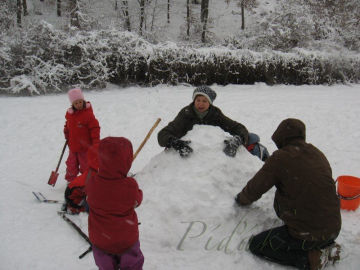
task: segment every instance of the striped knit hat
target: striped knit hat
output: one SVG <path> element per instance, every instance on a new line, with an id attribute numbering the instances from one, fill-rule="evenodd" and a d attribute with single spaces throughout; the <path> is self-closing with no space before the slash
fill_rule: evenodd
<path id="1" fill-rule="evenodd" d="M 201 95 L 207 98 L 210 104 L 212 104 L 216 97 L 216 92 L 209 87 L 207 86 L 200 86 L 196 88 L 193 93 L 193 100 L 195 100 L 196 96 Z"/>

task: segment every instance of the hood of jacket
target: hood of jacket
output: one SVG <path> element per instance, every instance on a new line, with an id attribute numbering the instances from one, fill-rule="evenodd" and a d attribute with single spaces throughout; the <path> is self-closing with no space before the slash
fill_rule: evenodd
<path id="1" fill-rule="evenodd" d="M 99 171 L 98 175 L 103 178 L 110 180 L 113 179 L 117 179 L 126 177 L 131 167 L 133 159 L 133 150 L 131 142 L 127 139 L 123 137 L 106 137 L 100 141 L 98 149 L 98 159 Z"/>
<path id="2" fill-rule="evenodd" d="M 283 120 L 279 125 L 272 136 L 272 139 L 278 148 L 279 149 L 283 147 L 288 144 L 288 143 L 294 139 L 301 139 L 305 141 L 306 137 L 306 131 L 305 124 L 301 121 L 297 119 L 292 118 L 288 118 L 288 119 Z"/>
<path id="3" fill-rule="evenodd" d="M 72 106 L 66 111 L 70 114 L 75 114 L 73 113 L 78 112 L 78 110 L 77 110 Z M 91 103 L 87 101 L 88 102 L 84 102 L 84 108 L 82 109 L 89 109 L 93 110 L 92 109 Z"/>

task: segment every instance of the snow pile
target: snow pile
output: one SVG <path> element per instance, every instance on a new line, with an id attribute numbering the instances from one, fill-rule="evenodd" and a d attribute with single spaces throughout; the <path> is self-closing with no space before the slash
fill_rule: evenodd
<path id="1" fill-rule="evenodd" d="M 222 151 L 224 139 L 230 135 L 215 127 L 197 126 L 184 137 L 192 141 L 193 155 L 185 160 L 172 150 L 166 152 L 157 144 L 156 133 L 176 116 L 177 112 L 190 102 L 194 88 L 190 86 L 174 86 L 160 85 L 152 88 L 135 87 L 121 88 L 110 86 L 104 91 L 86 91 L 85 98 L 92 102 L 95 114 L 101 125 L 101 137 L 112 136 L 124 136 L 130 139 L 136 150 L 158 116 L 163 119 L 135 160 L 131 169 L 144 193 L 144 202 L 137 210 L 140 223 L 140 239 L 145 258 L 144 270 L 200 270 L 239 269 L 243 270 L 278 269 L 292 269 L 258 259 L 246 250 L 246 243 L 251 235 L 281 224 L 272 207 L 274 188 L 249 207 L 234 207 L 234 197 L 263 163 L 240 147 L 235 158 L 226 157 Z M 31 191 L 41 192 L 50 199 L 63 200 L 66 183 L 64 179 L 66 151 L 59 170 L 60 174 L 55 188 L 46 184 L 51 173 L 56 167 L 64 140 L 63 134 L 64 114 L 69 105 L 66 94 L 33 97 L 0 97 L 1 136 L 0 161 L 1 180 L 0 185 L 0 234 L 2 242 L 0 246 L 1 269 L 62 270 L 97 270 L 92 253 L 79 260 L 78 256 L 88 249 L 88 243 L 81 238 L 78 233 L 57 215 L 60 205 L 37 202 Z M 307 124 L 307 140 L 323 151 L 332 166 L 334 179 L 340 175 L 360 176 L 360 126 L 356 124 L 360 113 L 360 85 L 310 86 L 295 86 L 283 85 L 270 87 L 264 84 L 246 85 L 211 86 L 219 94 L 215 102 L 226 115 L 242 123 L 251 131 L 260 135 L 261 141 L 271 153 L 277 149 L 270 138 L 280 121 L 289 117 L 300 118 Z M 329 270 L 358 270 L 360 263 L 360 209 L 353 211 L 341 210 L 343 225 L 337 241 L 344 249 L 341 263 Z M 87 233 L 87 213 L 70 217 Z"/>
<path id="2" fill-rule="evenodd" d="M 204 258 L 204 269 L 209 269 L 207 264 L 208 256 L 220 256 L 222 260 L 216 263 L 216 267 L 211 269 L 217 269 L 222 263 L 221 261 L 239 263 L 250 256 L 245 252 L 248 240 L 251 235 L 271 226 L 277 221 L 272 210 L 273 191 L 266 194 L 262 200 L 250 207 L 240 208 L 234 205 L 234 197 L 257 171 L 262 166 L 262 162 L 256 157 L 251 155 L 244 147 L 240 147 L 235 158 L 228 157 L 223 153 L 224 139 L 232 135 L 224 132 L 220 127 L 197 125 L 183 138 L 191 141 L 190 145 L 194 151 L 188 158 L 181 158 L 178 153 L 173 150 L 166 150 L 152 158 L 145 168 L 135 176 L 144 193 L 144 200 L 142 206 L 137 210 L 140 222 L 141 243 L 144 247 L 146 253 L 147 246 L 160 255 L 171 252 L 175 254 L 164 259 L 164 267 L 152 265 L 156 262 L 149 258 L 147 262 L 147 268 L 156 269 L 167 269 L 170 264 L 172 269 L 183 269 L 182 258 L 186 257 L 194 262 L 202 255 Z M 250 211 L 259 205 L 261 205 L 261 209 Z"/>

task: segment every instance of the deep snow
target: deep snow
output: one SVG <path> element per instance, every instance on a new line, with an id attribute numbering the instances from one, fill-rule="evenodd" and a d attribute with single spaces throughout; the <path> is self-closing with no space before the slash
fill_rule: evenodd
<path id="1" fill-rule="evenodd" d="M 92 102 L 95 114 L 101 125 L 101 137 L 112 136 L 122 136 L 130 138 L 135 151 L 156 119 L 160 117 L 162 121 L 136 159 L 131 169 L 144 193 L 144 202 L 137 210 L 140 222 L 140 239 L 145 259 L 144 269 L 292 269 L 263 261 L 251 255 L 246 249 L 246 242 L 250 235 L 280 224 L 272 208 L 274 188 L 251 206 L 242 208 L 234 206 L 233 199 L 255 172 L 262 166 L 262 162 L 248 153 L 244 148 L 240 148 L 235 158 L 226 157 L 222 152 L 223 140 L 229 135 L 216 127 L 197 126 L 185 136 L 192 141 L 194 152 L 190 158 L 184 160 L 172 151 L 164 151 L 157 143 L 156 136 L 158 131 L 174 118 L 180 109 L 191 102 L 193 87 L 183 86 L 159 86 L 151 88 L 130 87 L 123 89 L 111 85 L 104 91 L 85 92 L 86 99 Z M 58 183 L 54 188 L 46 184 L 51 171 L 55 169 L 64 140 L 62 130 L 68 100 L 65 94 L 34 97 L 0 97 L 1 142 L 0 147 L 0 169 L 2 173 L 0 184 L 0 234 L 2 241 L 0 248 L 0 269 L 97 269 L 91 254 L 79 261 L 78 257 L 89 245 L 55 213 L 61 206 L 37 202 L 30 191 L 40 191 L 51 199 L 62 199 L 66 183 L 63 179 L 65 170 L 64 161 L 61 165 Z M 214 103 L 228 116 L 242 123 L 251 131 L 260 135 L 262 143 L 267 146 L 270 154 L 276 149 L 270 138 L 277 125 L 286 117 L 297 117 L 304 121 L 307 127 L 307 141 L 312 143 L 325 153 L 333 169 L 334 179 L 341 174 L 360 176 L 360 129 L 358 118 L 360 114 L 360 85 L 310 86 L 267 86 L 262 83 L 250 86 L 242 85 L 212 86 L 218 95 Z M 359 225 L 360 211 L 350 212 L 342 210 L 343 226 L 338 242 L 344 247 L 344 259 L 340 264 L 328 269 L 360 269 L 360 229 Z M 87 214 L 72 217 L 87 233 Z"/>

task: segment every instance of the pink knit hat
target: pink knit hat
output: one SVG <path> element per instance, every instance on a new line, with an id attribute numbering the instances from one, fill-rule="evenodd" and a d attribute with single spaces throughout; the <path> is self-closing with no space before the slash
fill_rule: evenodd
<path id="1" fill-rule="evenodd" d="M 81 89 L 79 88 L 75 88 L 68 91 L 68 96 L 71 104 L 75 101 L 80 99 L 84 100 L 84 96 Z"/>

